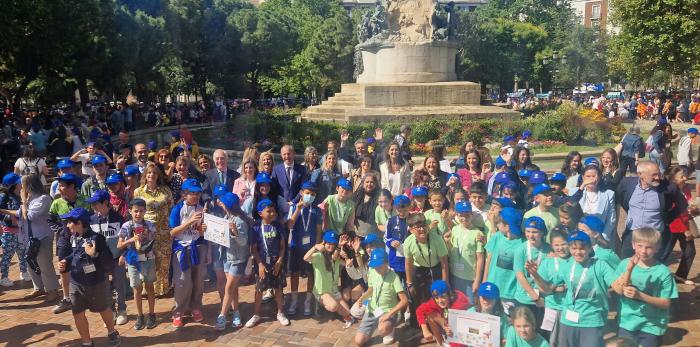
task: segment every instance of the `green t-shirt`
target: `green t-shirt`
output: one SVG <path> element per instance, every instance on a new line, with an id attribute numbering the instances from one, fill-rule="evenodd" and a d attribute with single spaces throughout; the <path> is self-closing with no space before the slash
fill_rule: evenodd
<path id="1" fill-rule="evenodd" d="M 487 220 L 484 221 L 484 230 L 486 238 L 486 242 L 488 242 L 495 234 L 500 233 L 497 229 L 496 226 L 494 226 L 492 222 L 487 219 Z"/>
<path id="2" fill-rule="evenodd" d="M 334 231 L 337 235 L 343 233 L 348 219 L 354 210 L 355 209 L 355 205 L 352 199 L 348 199 L 344 202 L 340 202 L 337 198 L 337 195 L 330 195 L 324 200 L 327 211 L 328 219 L 327 217 L 328 230 Z"/>
<path id="3" fill-rule="evenodd" d="M 379 225 L 386 226 L 387 223 L 390 217 L 391 217 L 395 214 L 393 212 L 390 214 L 385 211 L 382 207 L 378 206 L 375 209 L 375 222 L 379 227 Z"/>
<path id="4" fill-rule="evenodd" d="M 604 261 L 610 265 L 613 269 L 617 268 L 621 261 L 619 257 L 612 250 L 596 245 L 594 248 L 594 258 Z"/>
<path id="5" fill-rule="evenodd" d="M 543 219 L 547 228 L 548 234 L 547 232 L 546 241 L 551 242 L 551 232 L 554 228 L 560 224 L 559 219 L 558 213 L 558 209 L 554 208 L 550 208 L 550 210 L 545 212 L 540 210 L 541 209 L 537 206 L 531 209 L 524 214 L 523 221 L 532 216 L 537 216 Z"/>
<path id="6" fill-rule="evenodd" d="M 511 326 L 508 330 L 506 336 L 506 347 L 549 347 L 548 343 L 543 337 L 536 333 L 534 340 L 528 341 L 518 335 L 514 327 Z"/>
<path id="7" fill-rule="evenodd" d="M 504 313 L 500 315 L 500 338 L 501 340 L 505 339 L 507 332 L 511 326 L 510 323 L 508 316 L 507 317 Z M 472 306 L 466 311 L 471 312 L 476 312 L 476 306 Z"/>
<path id="8" fill-rule="evenodd" d="M 440 264 L 440 257 L 447 256 L 448 253 L 446 245 L 442 237 L 433 232 L 428 232 L 428 242 L 425 244 L 417 242 L 416 238 L 414 234 L 409 235 L 403 243 L 404 253 L 407 258 L 411 256 L 414 260 L 414 265 L 424 267 L 433 267 Z"/>
<path id="9" fill-rule="evenodd" d="M 314 282 L 313 293 L 318 295 L 327 294 L 333 294 L 339 291 L 337 282 L 340 274 L 340 261 L 338 260 L 332 261 L 332 271 L 328 271 L 324 259 L 324 255 L 318 252 L 313 254 L 310 262 L 314 270 Z"/>
<path id="10" fill-rule="evenodd" d="M 377 306 L 382 309 L 385 313 L 393 309 L 399 303 L 398 293 L 404 292 L 400 279 L 396 273 L 390 269 L 387 272 L 383 277 L 373 269 L 369 269 L 368 276 L 368 286 L 372 288 L 372 294 L 367 309 L 371 314 Z"/>
<path id="11" fill-rule="evenodd" d="M 465 280 L 474 280 L 476 273 L 477 257 L 477 253 L 484 253 L 484 244 L 483 242 L 484 236 L 481 231 L 474 229 L 467 229 L 460 225 L 452 227 L 451 238 L 452 248 L 449 255 L 450 274 Z"/>
<path id="12" fill-rule="evenodd" d="M 51 204 L 49 211 L 50 214 L 61 215 L 69 213 L 73 208 L 81 207 L 89 210 L 92 208 L 87 204 L 85 203 L 83 198 L 79 195 L 73 207 L 68 203 L 68 201 L 63 198 L 59 198 L 54 200 Z"/>
<path id="13" fill-rule="evenodd" d="M 566 284 L 558 275 L 560 269 L 564 268 L 571 267 L 570 262 L 572 258 L 546 257 L 548 258 L 543 259 L 538 270 L 539 275 L 547 282 L 553 286 L 558 286 Z M 563 303 L 564 297 L 566 293 L 562 292 L 563 293 L 551 293 L 545 296 L 545 307 L 559 311 L 564 310 Z"/>
<path id="14" fill-rule="evenodd" d="M 637 332 L 641 331 L 652 335 L 661 336 L 665 333 L 669 319 L 669 310 L 656 307 L 642 302 L 642 301 L 630 299 L 621 295 L 620 312 L 620 318 L 619 326 L 629 331 Z M 663 264 L 660 263 L 648 268 L 644 268 L 638 265 L 634 267 L 631 277 L 631 285 L 635 287 L 640 291 L 651 296 L 670 299 L 678 298 L 678 294 L 676 284 L 672 272 Z M 622 260 L 616 270 L 618 276 L 625 272 L 629 259 Z"/>
<path id="15" fill-rule="evenodd" d="M 528 260 L 531 260 L 540 263 L 545 259 L 552 250 L 549 244 L 545 243 L 542 244 L 539 249 L 534 247 L 528 247 L 529 243 L 525 240 L 515 252 L 514 259 L 514 271 L 523 273 L 528 282 L 533 289 L 537 287 L 533 278 L 527 271 L 525 267 Z M 535 304 L 522 286 L 518 285 L 516 289 L 515 298 L 519 303 L 526 305 L 531 305 Z"/>
<path id="16" fill-rule="evenodd" d="M 443 218 L 442 217 L 441 213 L 433 211 L 432 209 L 425 212 L 424 213 L 425 218 L 428 225 L 432 223 L 432 222 L 436 220 L 438 221 L 437 230 L 437 234 L 442 235 L 447 231 L 447 224 Z"/>
<path id="17" fill-rule="evenodd" d="M 605 262 L 594 258 L 589 260 L 585 277 L 581 284 L 581 277 L 584 271 L 584 266 L 572 260 L 567 266 L 561 267 L 558 273 L 559 280 L 563 281 L 566 285 L 567 289 L 563 302 L 563 310 L 560 322 L 571 327 L 590 328 L 603 327 L 607 319 L 608 309 L 608 289 L 619 276 L 616 276 L 615 271 L 610 265 Z M 574 322 L 567 319 L 566 310 L 578 313 L 578 322 Z M 573 295 L 579 286 L 581 287 L 574 302 Z M 573 267 L 573 281 L 571 275 Z"/>
<path id="18" fill-rule="evenodd" d="M 501 232 L 498 232 L 488 241 L 485 247 L 486 251 L 491 254 L 491 258 L 487 281 L 494 283 L 500 290 L 500 295 L 502 299 L 507 299 L 511 300 L 515 298 L 515 293 L 517 285 L 517 281 L 515 277 L 514 268 L 514 260 L 515 250 L 522 244 L 523 240 L 518 238 L 510 240 L 505 237 Z"/>

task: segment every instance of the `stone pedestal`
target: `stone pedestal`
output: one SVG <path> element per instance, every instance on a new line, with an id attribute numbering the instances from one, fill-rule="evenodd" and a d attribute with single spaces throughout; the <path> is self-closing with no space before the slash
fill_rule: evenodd
<path id="1" fill-rule="evenodd" d="M 357 79 L 357 83 L 426 83 L 456 81 L 455 66 L 455 59 L 459 45 L 451 42 L 435 41 L 426 41 L 424 42 L 386 42 L 371 44 L 358 45 L 357 49 L 362 53 L 363 70 Z"/>

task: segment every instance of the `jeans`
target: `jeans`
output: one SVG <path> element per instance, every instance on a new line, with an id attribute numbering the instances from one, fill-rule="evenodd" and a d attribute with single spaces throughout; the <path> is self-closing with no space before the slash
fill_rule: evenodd
<path id="1" fill-rule="evenodd" d="M 126 268 L 118 265 L 118 259 L 115 259 L 115 264 L 111 274 L 112 282 L 112 287 L 116 294 L 116 309 L 119 311 L 126 310 L 126 306 L 125 299 L 127 291 L 127 285 Z"/>
<path id="2" fill-rule="evenodd" d="M 634 174 L 638 173 L 637 172 L 637 168 L 636 161 L 634 158 L 628 157 L 621 157 L 620 169 L 626 169 L 626 172 Z"/>
<path id="3" fill-rule="evenodd" d="M 17 254 L 19 264 L 19 268 L 21 273 L 27 272 L 27 263 L 25 258 L 26 246 L 18 242 L 17 233 L 6 233 L 8 232 L 2 234 L 2 247 L 3 251 L 2 258 L 0 261 L 0 272 L 1 278 L 7 278 L 9 273 L 9 268 L 13 255 Z"/>
<path id="4" fill-rule="evenodd" d="M 472 290 L 473 280 L 465 280 L 452 275 L 451 276 L 450 280 L 452 285 L 452 289 L 458 290 L 464 293 L 468 298 L 471 305 L 475 304 L 474 294 Z"/>
<path id="5" fill-rule="evenodd" d="M 660 153 L 655 149 L 649 153 L 649 159 L 656 164 L 657 164 L 659 168 L 662 175 L 664 174 L 666 168 L 665 166 L 665 162 L 663 157 L 663 153 Z"/>
<path id="6" fill-rule="evenodd" d="M 41 271 L 40 275 L 33 271 L 29 271 L 32 278 L 33 285 L 35 290 L 43 290 L 47 292 L 56 291 L 59 285 L 56 274 L 53 262 L 53 239 L 52 235 L 40 240 L 40 249 L 37 258 L 37 262 Z"/>
<path id="7" fill-rule="evenodd" d="M 558 347 L 578 347 L 582 346 L 591 347 L 601 347 L 604 345 L 603 340 L 603 327 L 587 328 L 572 327 L 564 324 L 560 324 L 558 343 Z"/>

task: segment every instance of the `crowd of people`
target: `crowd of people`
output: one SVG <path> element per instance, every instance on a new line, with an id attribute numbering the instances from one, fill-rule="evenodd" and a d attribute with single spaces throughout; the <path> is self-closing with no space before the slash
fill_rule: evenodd
<path id="1" fill-rule="evenodd" d="M 608 149 L 599 157 L 584 158 L 579 152 L 570 152 L 559 173 L 547 174 L 532 161 L 528 133 L 506 137 L 497 159 L 475 141 L 466 141 L 457 160 L 447 164 L 440 150 L 428 155 L 421 163 L 415 163 L 410 147 L 411 131 L 407 124 L 390 140 L 378 128 L 372 138 L 351 140 L 348 132 L 322 149 L 305 147 L 301 161 L 294 146 L 282 145 L 278 157 L 253 145 L 246 149 L 240 167 L 230 167 L 227 151 L 218 148 L 211 157 L 201 153 L 186 126 L 172 132 L 171 144 L 131 143 L 126 124 L 115 142 L 87 140 L 85 148 L 70 146 L 55 159 L 56 180 L 49 185 L 45 149 L 29 143 L 1 182 L 0 209 L 3 225 L 0 287 L 11 291 L 9 264 L 16 254 L 19 260 L 17 279 L 33 282 L 33 290 L 24 297 L 56 302 L 53 313 L 72 312 L 83 346 L 93 345 L 85 311 L 100 312 L 112 347 L 121 342 L 116 326 L 128 324 L 128 311 L 136 315 L 135 329 L 151 329 L 160 324 L 155 312 L 155 300 L 173 300 L 173 311 L 167 318 L 176 329 L 190 321 L 203 322 L 202 303 L 206 277 L 215 281 L 222 306 L 212 328 L 218 330 L 250 328 L 262 322 L 261 303 L 274 300 L 280 325 L 289 325 L 301 313 L 304 317 L 323 311 L 336 315 L 346 328 L 358 324 L 353 343 L 362 347 L 377 333 L 386 345 L 396 341 L 395 328 L 402 324 L 420 332 L 423 341 L 442 343 L 459 327 L 450 326 L 446 309 L 469 310 L 497 316 L 501 321 L 500 336 L 504 346 L 602 346 L 609 308 L 617 307 L 618 336 L 611 342 L 621 346 L 659 346 L 669 323 L 671 301 L 678 297 L 676 283 L 693 284 L 688 275 L 695 255 L 696 215 L 700 214 L 687 183 L 695 154 L 690 152 L 684 166 L 665 165 L 662 152 L 671 143 L 664 131 L 667 121 L 660 119 L 649 151 L 633 128 L 616 149 Z M 228 220 L 228 248 L 205 239 L 207 213 Z M 241 317 L 239 288 L 249 282 L 255 287 L 253 316 Z M 682 257 L 674 275 L 665 264 L 676 242 L 681 243 Z"/>

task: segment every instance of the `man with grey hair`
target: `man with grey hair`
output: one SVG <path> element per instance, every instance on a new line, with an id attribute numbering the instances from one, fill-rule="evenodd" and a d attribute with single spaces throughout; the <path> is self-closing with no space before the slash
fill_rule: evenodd
<path id="1" fill-rule="evenodd" d="M 682 193 L 675 184 L 665 180 L 661 174 L 659 166 L 652 161 L 640 161 L 638 167 L 638 177 L 627 177 L 622 179 L 616 191 L 616 197 L 618 202 L 627 213 L 625 229 L 621 237 L 622 242 L 620 254 L 623 259 L 634 255 L 631 239 L 632 231 L 644 227 L 650 227 L 660 231 L 662 236 L 661 246 L 656 257 L 663 262 L 667 258 L 671 251 L 669 246 L 671 238 L 670 231 L 666 226 L 688 208 L 687 203 Z"/>
<path id="2" fill-rule="evenodd" d="M 225 185 L 228 192 L 232 190 L 234 182 L 241 175 L 235 170 L 228 168 L 228 155 L 224 149 L 216 149 L 213 154 L 214 165 L 215 167 L 205 172 L 205 179 L 202 185 L 204 191 L 203 198 L 205 200 L 211 199 L 213 189 L 219 185 Z"/>
<path id="3" fill-rule="evenodd" d="M 287 203 L 285 206 L 279 206 L 279 213 L 283 216 L 287 215 L 291 203 L 299 193 L 304 177 L 306 177 L 306 167 L 302 165 L 295 163 L 295 152 L 292 145 L 286 144 L 281 149 L 280 153 L 282 158 L 282 163 L 275 166 L 271 176 L 273 183 L 273 187 L 280 196 L 284 198 Z"/>

